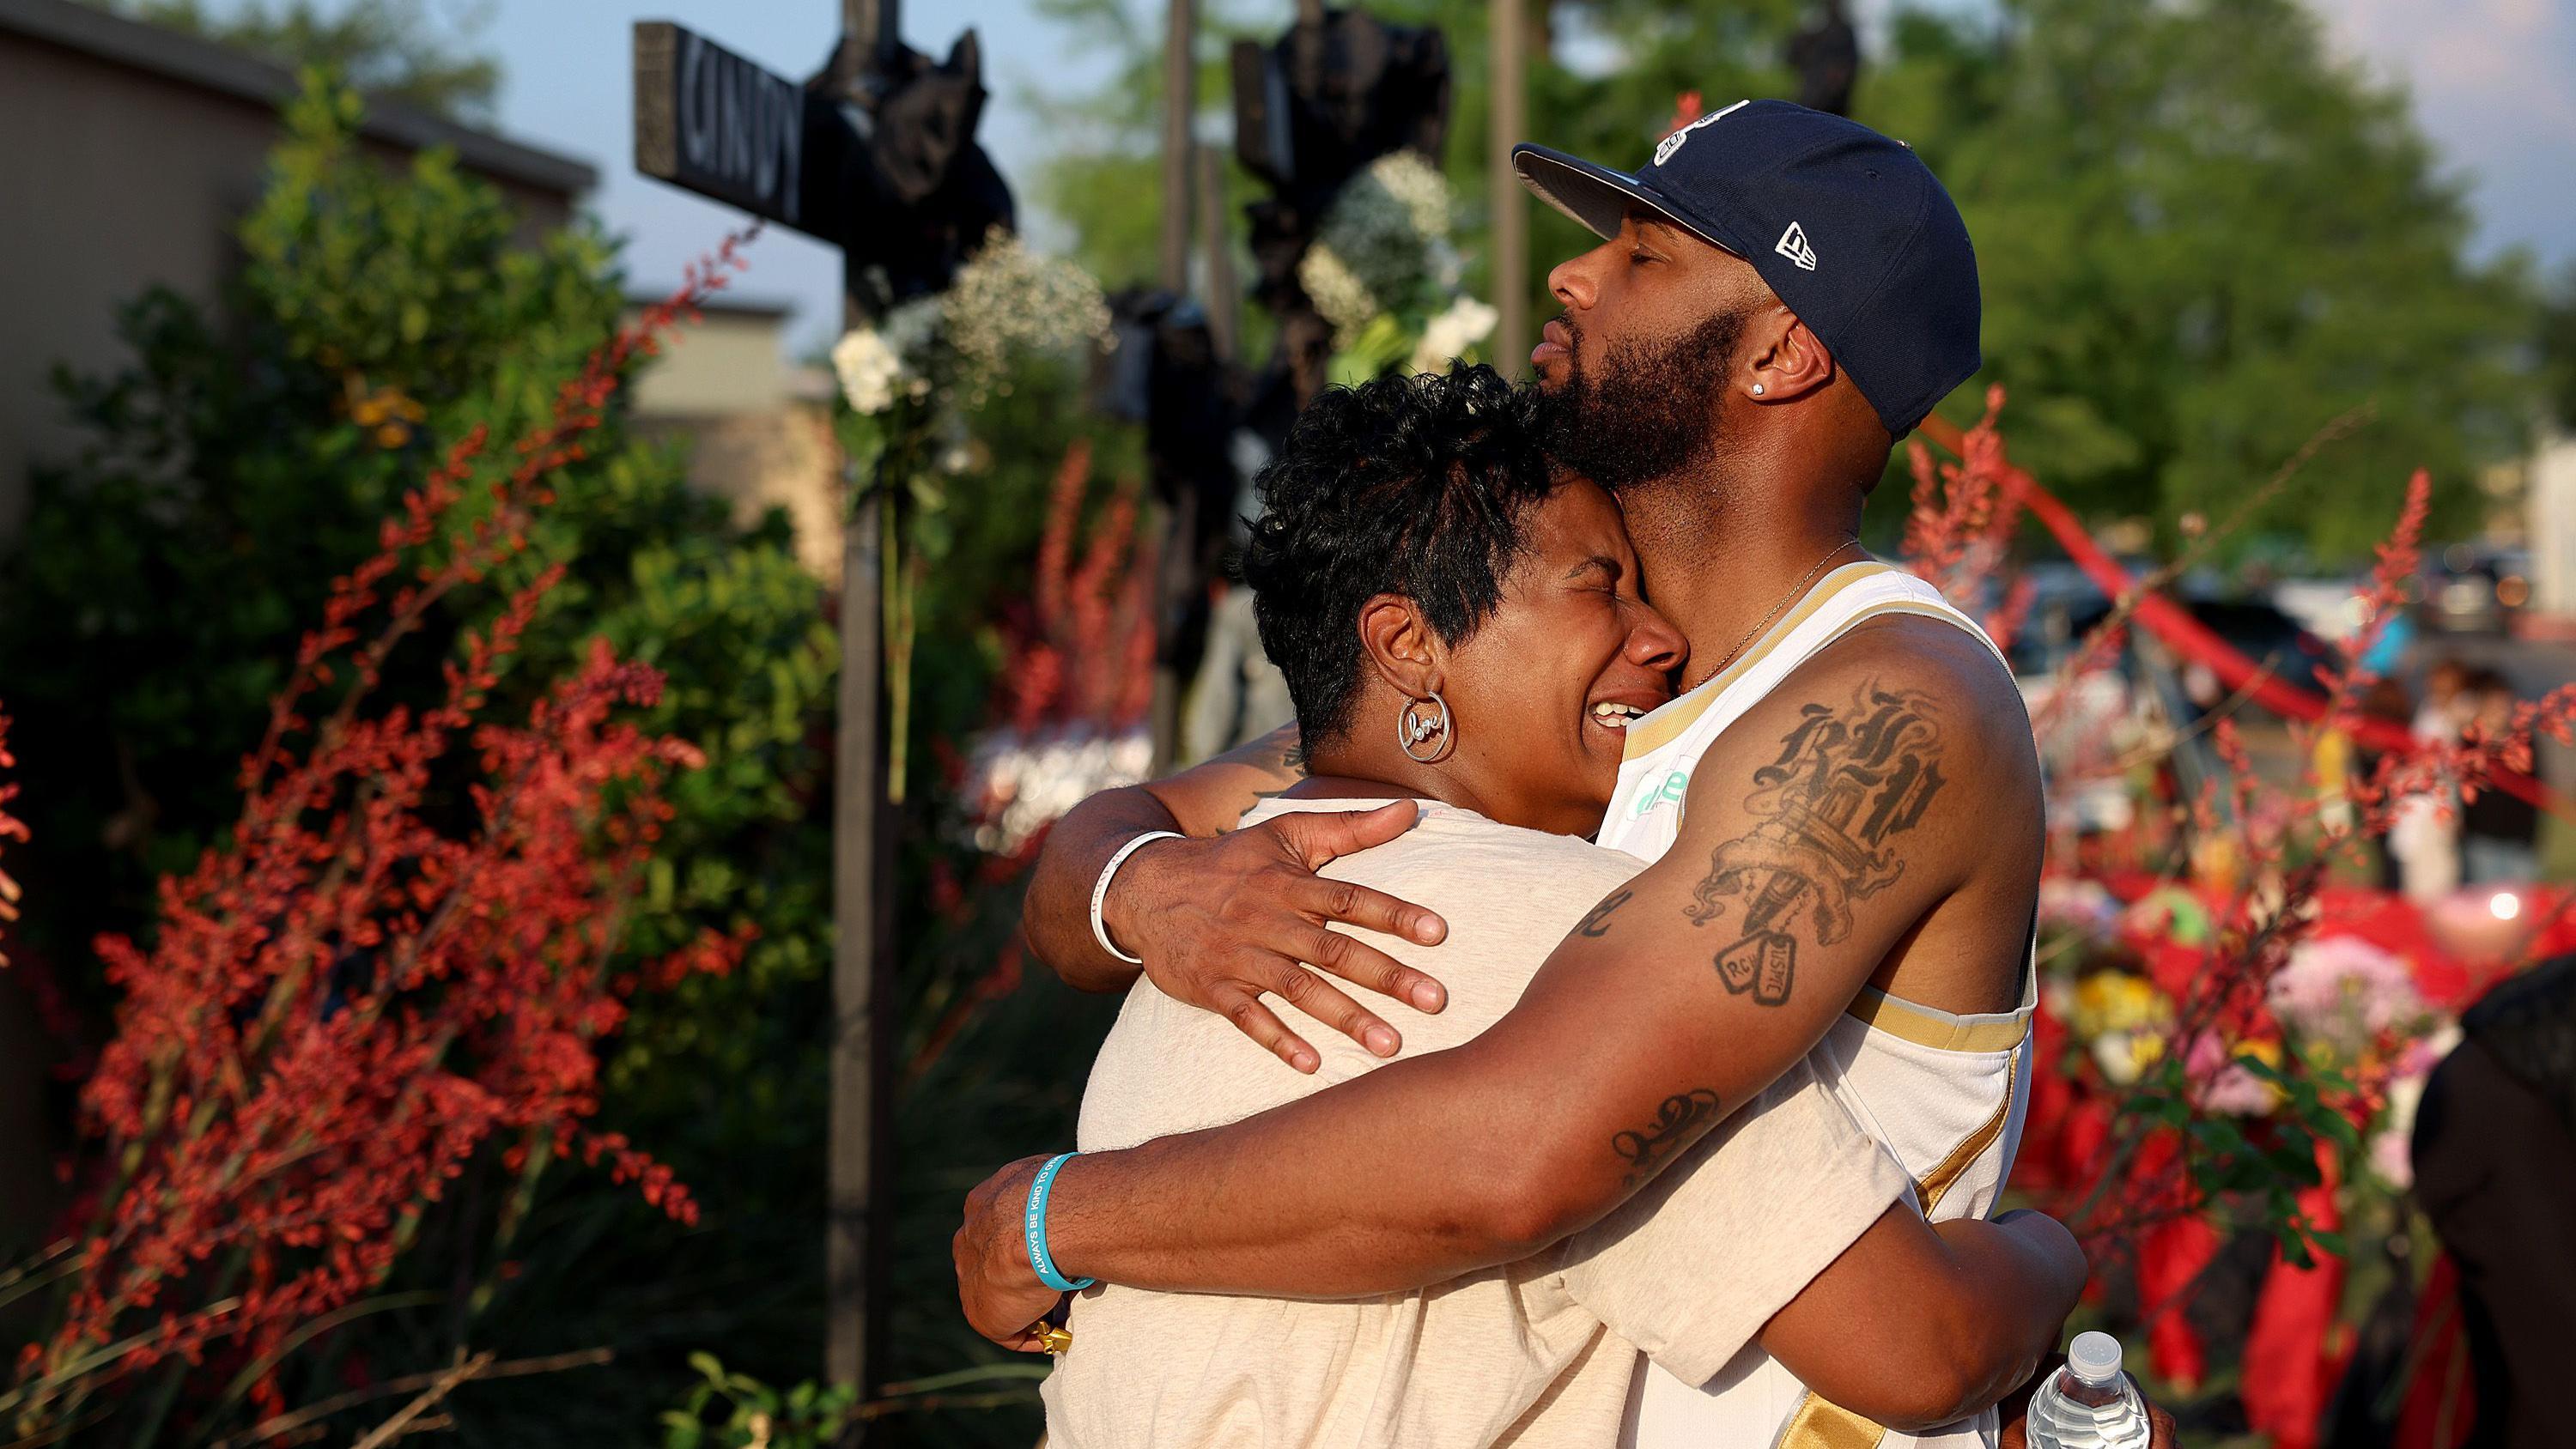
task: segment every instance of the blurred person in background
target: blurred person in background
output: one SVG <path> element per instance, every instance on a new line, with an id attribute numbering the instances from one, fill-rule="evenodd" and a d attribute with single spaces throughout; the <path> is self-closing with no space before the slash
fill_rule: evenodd
<path id="1" fill-rule="evenodd" d="M 2399 800 L 2386 840 L 2387 851 L 2398 863 L 2403 893 L 2418 905 L 2433 901 L 2457 889 L 2462 880 L 2457 792 L 2447 786 L 2418 792 Z M 2427 671 L 2424 696 L 2411 728 L 2416 740 L 2433 744 L 2451 743 L 2460 736 L 2469 670 L 2462 662 L 2448 658 L 2436 661 Z"/>
<path id="2" fill-rule="evenodd" d="M 2565 1449 L 2576 1444 L 2576 1418 L 2566 1405 L 2569 1369 L 2576 1366 L 2576 955 L 2559 957 L 2497 985 L 2461 1017 L 2463 1040 L 2433 1072 L 2421 1097 L 2412 1138 L 2413 1192 L 2457 1269 L 2475 1391 L 2474 1428 L 2467 1449 Z"/>
<path id="3" fill-rule="evenodd" d="M 1207 759 L 1255 741 L 1294 713 L 1284 678 L 1259 647 L 1251 593 L 1244 587 L 1226 587 L 1212 606 L 1207 644 L 1182 726 L 1181 757 L 1186 763 Z"/>
<path id="4" fill-rule="evenodd" d="M 2484 788 L 2462 806 L 2460 819 L 2463 880 L 2466 885 L 2527 884 L 2539 879 L 2538 837 L 2541 812 L 2536 804 L 2504 789 Z M 2479 669 L 2466 678 L 2461 699 L 2468 724 L 2489 738 L 2509 731 L 2518 699 L 2507 677 L 2492 669 Z"/>

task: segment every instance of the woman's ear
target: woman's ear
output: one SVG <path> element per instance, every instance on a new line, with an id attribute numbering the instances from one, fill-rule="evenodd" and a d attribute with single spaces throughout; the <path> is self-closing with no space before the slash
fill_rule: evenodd
<path id="1" fill-rule="evenodd" d="M 1378 594 L 1362 605 L 1358 621 L 1359 635 L 1371 668 L 1388 686 L 1412 699 L 1424 698 L 1442 686 L 1447 651 L 1412 599 L 1395 594 Z"/>

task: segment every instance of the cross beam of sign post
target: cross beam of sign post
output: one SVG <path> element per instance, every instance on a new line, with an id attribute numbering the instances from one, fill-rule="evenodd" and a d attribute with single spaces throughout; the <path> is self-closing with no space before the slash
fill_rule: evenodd
<path id="1" fill-rule="evenodd" d="M 845 260 L 845 325 L 858 325 L 884 300 L 939 289 L 991 226 L 1011 224 L 1010 195 L 972 138 L 983 98 L 972 31 L 940 65 L 900 45 L 894 0 L 842 0 L 842 38 L 821 73 L 805 84 L 786 79 L 672 22 L 648 21 L 634 25 L 636 163 L 638 171 L 841 247 Z M 841 645 L 834 797 L 834 957 L 825 1377 L 872 1394 L 880 1383 L 892 1220 L 893 993 L 893 810 L 888 806 L 880 663 L 879 496 L 872 479 L 849 477 L 838 621 Z"/>

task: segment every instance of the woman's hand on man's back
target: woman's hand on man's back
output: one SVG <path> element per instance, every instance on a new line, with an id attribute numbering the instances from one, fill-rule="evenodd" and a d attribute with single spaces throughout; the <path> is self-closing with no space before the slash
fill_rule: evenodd
<path id="1" fill-rule="evenodd" d="M 1145 973 L 1164 994 L 1223 1016 L 1299 1072 L 1315 1072 L 1321 1058 L 1261 997 L 1268 992 L 1380 1056 L 1393 1056 L 1401 1041 L 1393 1027 L 1326 980 L 1326 973 L 1426 1011 L 1440 1011 L 1447 998 L 1439 982 L 1352 935 L 1327 928 L 1336 922 L 1429 945 L 1442 940 L 1447 928 L 1436 914 L 1380 892 L 1316 874 L 1329 861 L 1397 838 L 1416 823 L 1418 809 L 1407 801 L 1367 811 L 1296 812 L 1214 838 L 1162 839 L 1142 847 L 1120 868 L 1102 910 L 1112 940 L 1143 960 Z"/>

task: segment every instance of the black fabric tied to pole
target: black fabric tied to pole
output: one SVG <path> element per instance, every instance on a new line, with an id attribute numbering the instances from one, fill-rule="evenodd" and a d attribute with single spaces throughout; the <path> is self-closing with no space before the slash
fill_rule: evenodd
<path id="1" fill-rule="evenodd" d="M 840 177 L 829 197 L 841 213 L 821 218 L 816 230 L 841 237 L 855 276 L 863 266 L 882 270 L 889 288 L 885 304 L 943 290 L 993 227 L 1015 228 L 1015 207 L 1007 185 L 973 137 L 987 94 L 980 81 L 980 46 L 971 31 L 959 40 L 943 63 L 907 47 L 862 71 L 870 59 L 845 38 L 809 87 L 837 99 L 859 142 L 843 151 Z M 864 108 L 851 97 L 860 87 L 874 94 L 873 104 Z"/>

